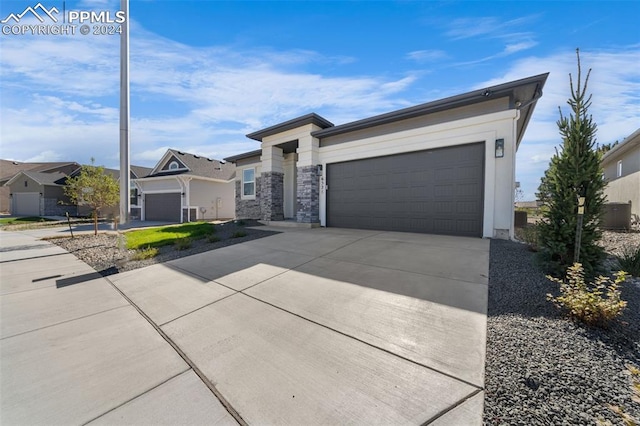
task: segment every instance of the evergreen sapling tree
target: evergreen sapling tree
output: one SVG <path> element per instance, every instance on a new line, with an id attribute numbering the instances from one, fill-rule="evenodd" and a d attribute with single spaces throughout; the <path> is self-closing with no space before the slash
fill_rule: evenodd
<path id="1" fill-rule="evenodd" d="M 577 83 L 574 87 L 573 75 L 569 75 L 571 97 L 567 102 L 571 110 L 569 116 L 565 116 L 559 106 L 560 118 L 557 123 L 562 140 L 560 151 L 553 156 L 538 189 L 537 197 L 547 206 L 543 215 L 544 219 L 540 224 L 540 242 L 542 250 L 538 253 L 550 273 L 561 274 L 573 263 L 576 245 L 578 197 L 585 197 L 585 201 L 579 259 L 588 275 L 592 275 L 601 263 L 604 256 L 604 250 L 596 243 L 601 237 L 600 227 L 603 213 L 605 183 L 600 162 L 602 154 L 597 152 L 595 135 L 597 127 L 588 111 L 591 104 L 591 95 L 587 95 L 587 86 L 591 70 L 587 74 L 583 85 L 582 80 L 579 50 L 577 50 L 578 72 Z"/>

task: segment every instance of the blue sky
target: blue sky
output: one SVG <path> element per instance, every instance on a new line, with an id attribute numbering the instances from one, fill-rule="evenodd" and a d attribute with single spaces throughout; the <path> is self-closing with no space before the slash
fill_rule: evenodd
<path id="1" fill-rule="evenodd" d="M 599 127 L 598 142 L 606 143 L 624 139 L 640 126 L 640 1 L 582 2 L 474 2 L 470 1 L 284 2 L 152 1 L 130 0 L 131 66 L 131 164 L 153 166 L 170 147 L 218 159 L 260 147 L 257 142 L 245 138 L 245 134 L 313 111 L 338 124 L 545 72 L 551 73 L 517 156 L 517 179 L 521 182 L 525 199 L 533 199 L 541 176 L 560 141 L 557 130 L 558 106 L 565 108 L 569 93 L 568 74 L 576 71 L 575 48 L 580 46 L 583 67 L 593 69 L 589 88 L 593 96 L 592 115 Z M 96 163 L 117 169 L 119 142 L 119 37 L 115 35 L 0 35 L 0 158 L 22 161 L 75 161 L 86 164 L 94 156 Z M 120 1 L 65 1 L 65 10 L 117 12 Z M 36 5 L 37 1 L 1 1 L 0 19 Z M 43 7 L 63 9 L 62 0 L 41 0 Z M 26 16 L 20 23 L 38 24 L 35 18 Z"/>

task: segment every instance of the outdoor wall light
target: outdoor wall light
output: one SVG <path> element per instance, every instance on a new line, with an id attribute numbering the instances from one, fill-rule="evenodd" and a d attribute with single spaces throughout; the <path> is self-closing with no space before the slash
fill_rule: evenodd
<path id="1" fill-rule="evenodd" d="M 497 139 L 495 142 L 495 158 L 503 158 L 504 156 L 504 139 Z"/>
<path id="2" fill-rule="evenodd" d="M 322 175 L 322 172 L 323 168 L 322 164 L 318 164 L 320 165 L 317 165 L 317 173 L 318 175 Z"/>

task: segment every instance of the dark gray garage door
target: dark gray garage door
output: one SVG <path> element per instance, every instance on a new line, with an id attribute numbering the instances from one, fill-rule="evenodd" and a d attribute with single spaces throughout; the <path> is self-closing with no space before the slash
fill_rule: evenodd
<path id="1" fill-rule="evenodd" d="M 484 171 L 484 142 L 465 145 L 333 164 L 327 165 L 327 218 L 328 226 L 352 228 L 430 233 L 482 237 Z"/>
<path id="2" fill-rule="evenodd" d="M 145 220 L 150 221 L 159 221 L 180 222 L 181 204 L 181 193 L 166 193 L 162 194 L 145 194 Z"/>

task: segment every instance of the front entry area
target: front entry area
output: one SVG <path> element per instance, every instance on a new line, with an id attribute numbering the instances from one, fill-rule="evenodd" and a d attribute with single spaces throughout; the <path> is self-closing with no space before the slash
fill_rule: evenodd
<path id="1" fill-rule="evenodd" d="M 484 182 L 484 142 L 443 148 L 331 164 L 327 165 L 327 224 L 332 227 L 427 233 L 478 237 L 482 237 Z"/>

